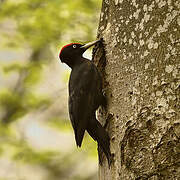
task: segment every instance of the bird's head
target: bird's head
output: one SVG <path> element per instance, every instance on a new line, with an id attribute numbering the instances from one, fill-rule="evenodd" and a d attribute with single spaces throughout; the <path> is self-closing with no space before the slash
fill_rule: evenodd
<path id="1" fill-rule="evenodd" d="M 98 40 L 91 42 L 84 45 L 85 44 L 74 43 L 68 44 L 64 46 L 61 50 L 59 54 L 59 57 L 62 63 L 66 63 L 67 65 L 71 67 L 72 67 L 74 63 L 75 64 L 78 59 L 81 59 L 82 56 L 85 51 L 92 46 L 98 43 L 101 40 Z"/>

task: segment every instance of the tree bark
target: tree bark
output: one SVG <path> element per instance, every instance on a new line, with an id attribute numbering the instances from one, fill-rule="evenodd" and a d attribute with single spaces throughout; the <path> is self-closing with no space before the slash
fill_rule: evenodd
<path id="1" fill-rule="evenodd" d="M 136 0 L 110 0 L 104 0 L 103 2 L 98 33 L 98 38 L 104 38 L 103 47 L 96 48 L 94 52 L 94 61 L 102 73 L 104 81 L 104 88 L 106 93 L 108 104 L 106 110 L 99 109 L 98 116 L 102 124 L 106 124 L 111 140 L 111 151 L 114 155 L 114 162 L 109 170 L 107 161 L 104 155 L 99 152 L 99 156 L 103 159 L 103 165 L 99 167 L 99 180 L 133 180 L 148 179 L 153 180 L 164 179 L 173 180 L 180 179 L 180 103 L 179 99 L 180 93 L 180 80 L 179 76 L 180 60 L 179 56 L 180 50 L 179 46 L 180 28 L 180 18 L 179 14 L 180 8 L 180 2 L 177 0 L 150 0 L 146 1 Z"/>

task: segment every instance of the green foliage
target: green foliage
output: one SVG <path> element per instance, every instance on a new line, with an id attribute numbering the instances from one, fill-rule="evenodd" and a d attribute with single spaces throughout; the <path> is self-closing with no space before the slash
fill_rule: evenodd
<path id="1" fill-rule="evenodd" d="M 33 86 L 39 82 L 41 78 L 41 71 L 42 63 L 40 62 L 32 62 L 25 64 L 14 62 L 16 63 L 12 62 L 14 63 L 9 63 L 8 65 L 4 65 L 3 68 L 3 72 L 6 74 L 12 73 L 16 72 L 21 74 L 22 75 L 26 74 L 24 80 L 25 85 L 28 86 L 28 85 Z"/>
<path id="2" fill-rule="evenodd" d="M 39 152 L 32 149 L 32 148 L 25 144 L 21 144 L 22 149 L 17 148 L 14 154 L 13 159 L 17 161 L 19 161 L 30 164 L 46 164 L 50 162 L 51 161 L 51 157 L 53 156 L 57 156 L 58 153 L 53 152 L 51 151 Z"/>
<path id="3" fill-rule="evenodd" d="M 21 61 L 14 61 L 0 67 L 2 71 L 8 78 L 15 74 L 19 76 L 15 83 L 12 79 L 12 84 L 0 90 L 0 156 L 8 155 L 12 161 L 21 162 L 25 164 L 36 165 L 46 169 L 48 173 L 47 180 L 66 179 L 90 179 L 94 179 L 94 176 L 90 177 L 83 177 L 80 175 L 70 175 L 74 172 L 80 158 L 73 153 L 62 154 L 61 152 L 47 151 L 38 151 L 31 147 L 17 131 L 13 125 L 19 120 L 23 119 L 27 114 L 31 114 L 35 111 L 40 111 L 43 115 L 42 107 L 48 111 L 53 103 L 53 99 L 41 93 L 35 91 L 36 87 L 41 85 L 41 80 L 44 74 L 43 73 L 44 66 L 49 67 L 50 64 L 54 59 L 53 53 L 58 51 L 60 45 L 67 41 L 84 42 L 90 41 L 95 39 L 97 22 L 98 20 L 101 1 L 93 0 L 51 0 L 23 0 L 19 1 L 13 0 L 0 1 L 0 25 L 8 23 L 12 24 L 12 30 L 8 30 L 0 31 L 0 39 L 3 40 L 1 47 L 8 48 L 14 48 L 16 51 L 18 47 L 31 55 Z M 60 115 L 62 110 L 60 110 L 55 114 L 53 113 L 49 115 L 47 123 L 50 126 L 61 132 L 73 132 L 69 121 Z M 97 154 L 96 145 L 87 135 L 84 141 L 83 149 L 89 154 L 93 156 Z M 62 78 L 60 78 L 65 84 L 69 77 L 69 72 L 65 72 Z"/>
<path id="4" fill-rule="evenodd" d="M 9 138 L 11 135 L 13 137 L 14 136 L 14 132 L 12 130 L 10 126 L 4 126 L 1 122 L 0 124 L 0 137 L 7 137 Z M 6 139 L 7 138 L 5 138 L 5 139 Z M 2 146 L 1 145 L 1 147 L 2 147 Z"/>
<path id="5" fill-rule="evenodd" d="M 40 81 L 41 77 L 41 66 L 42 66 L 41 62 L 30 62 L 26 67 L 24 70 L 27 75 L 26 76 L 24 80 L 25 86 L 31 86 L 31 87 L 38 83 Z"/>
<path id="6" fill-rule="evenodd" d="M 49 121 L 49 126 L 53 127 L 54 128 L 58 129 L 58 130 L 67 132 L 72 131 L 72 126 L 71 128 L 70 121 L 69 123 L 66 119 L 62 119 L 58 117 L 52 117 Z"/>
<path id="7" fill-rule="evenodd" d="M 70 71 L 65 71 L 62 78 L 63 82 L 66 83 L 68 82 L 70 74 Z"/>
<path id="8" fill-rule="evenodd" d="M 16 25 L 19 32 L 16 37 L 21 47 L 23 42 L 23 44 L 29 44 L 27 45 L 34 49 L 39 49 L 47 44 L 54 43 L 59 43 L 62 36 L 62 40 L 66 34 L 70 32 L 74 32 L 74 28 L 78 28 L 77 29 L 76 35 L 80 35 L 79 30 L 83 28 L 89 31 L 88 33 L 81 33 L 84 37 L 81 36 L 81 39 L 85 39 L 87 35 L 92 38 L 92 31 L 94 34 L 94 20 L 97 19 L 97 15 L 95 12 L 99 9 L 100 5 L 100 1 L 90 0 L 78 0 L 74 1 L 70 0 L 65 1 L 63 0 L 55 0 L 51 1 L 47 0 L 41 1 L 43 0 L 38 0 L 24 1 L 26 0 L 17 2 L 7 1 L 1 5 L 0 18 L 3 20 L 4 17 L 8 17 L 13 19 L 17 22 Z M 90 40 L 89 38 L 85 40 Z"/>
<path id="9" fill-rule="evenodd" d="M 7 74 L 11 73 L 12 72 L 21 72 L 23 68 L 23 66 L 19 63 L 13 63 L 9 65 L 5 65 L 3 68 L 3 72 Z"/>
<path id="10" fill-rule="evenodd" d="M 88 135 L 86 135 L 84 140 L 84 144 L 83 149 L 84 147 L 85 151 L 87 151 L 89 156 L 95 158 L 96 158 L 97 161 L 97 143 Z"/>
<path id="11" fill-rule="evenodd" d="M 26 103 L 25 106 L 28 107 L 28 108 L 34 110 L 32 109 L 37 109 L 43 106 L 49 106 L 50 103 L 51 105 L 51 100 L 49 98 L 39 94 L 32 94 L 34 93 L 30 94 L 31 93 L 27 94 L 24 98 Z"/>
<path id="12" fill-rule="evenodd" d="M 9 117 L 7 119 L 6 116 L 1 120 L 5 123 L 9 123 L 14 121 L 23 116 L 27 113 L 32 110 L 36 110 L 41 107 L 47 106 L 50 104 L 50 100 L 47 98 L 41 95 L 28 92 L 24 94 L 20 94 L 9 90 L 7 89 L 5 89 L 0 92 L 0 104 L 1 110 L 8 112 L 5 114 Z"/>
<path id="13" fill-rule="evenodd" d="M 23 116 L 27 111 L 27 110 L 23 105 L 21 100 L 23 99 L 19 96 L 21 95 L 16 94 L 11 91 L 7 89 L 0 92 L 0 105 L 3 110 L 6 111 L 4 118 L 1 120 L 5 123 L 8 123 L 13 121 Z M 8 118 L 5 117 L 9 116 L 8 117 Z"/>

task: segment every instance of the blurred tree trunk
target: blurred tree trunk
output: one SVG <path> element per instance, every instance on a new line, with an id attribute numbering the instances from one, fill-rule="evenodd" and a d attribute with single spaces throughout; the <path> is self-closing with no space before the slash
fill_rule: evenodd
<path id="1" fill-rule="evenodd" d="M 129 1 L 117 0 L 113 1 L 105 0 L 103 2 L 98 33 L 98 38 L 103 38 L 104 42 L 104 47 L 97 48 L 94 54 L 94 61 L 102 73 L 104 80 L 104 87 L 106 92 L 108 103 L 106 112 L 100 109 L 98 115 L 101 122 L 105 124 L 105 118 L 107 122 L 107 129 L 111 138 L 111 152 L 114 153 L 114 163 L 109 170 L 106 158 L 101 154 L 98 155 L 103 159 L 103 165 L 99 167 L 99 180 L 128 180 L 149 179 L 153 180 L 160 179 L 172 179 L 170 180 L 180 179 L 180 124 L 179 115 L 180 103 L 179 98 L 180 94 L 179 75 L 178 69 L 180 60 L 179 55 L 180 19 L 179 12 L 180 4 L 178 0 L 153 0 L 145 1 L 135 0 Z"/>

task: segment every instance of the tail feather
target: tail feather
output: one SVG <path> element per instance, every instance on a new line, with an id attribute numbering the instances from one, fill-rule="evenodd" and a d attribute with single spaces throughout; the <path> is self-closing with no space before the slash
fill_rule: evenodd
<path id="1" fill-rule="evenodd" d="M 82 129 L 80 129 L 76 131 L 75 132 L 75 138 L 77 147 L 81 147 L 84 135 L 85 130 L 81 128 Z"/>
<path id="2" fill-rule="evenodd" d="M 103 127 L 95 117 L 88 125 L 87 130 L 87 131 L 92 138 L 96 141 L 98 142 L 98 144 L 103 151 L 108 161 L 109 167 L 112 161 L 112 156 L 110 152 L 110 139 L 108 134 Z"/>

